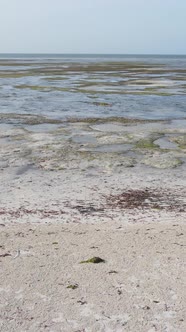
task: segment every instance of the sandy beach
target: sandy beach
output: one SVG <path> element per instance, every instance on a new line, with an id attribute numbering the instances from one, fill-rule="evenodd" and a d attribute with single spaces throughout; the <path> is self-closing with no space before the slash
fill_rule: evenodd
<path id="1" fill-rule="evenodd" d="M 50 170 L 24 164 L 25 160 L 17 158 L 17 166 L 15 159 L 12 165 L 1 169 L 0 218 L 0 262 L 1 266 L 0 275 L 1 284 L 0 289 L 0 331 L 51 331 L 75 332 L 120 331 L 140 331 L 144 332 L 163 331 L 185 331 L 185 238 L 186 180 L 185 163 L 176 168 L 163 168 L 147 167 L 141 164 L 130 167 L 117 166 L 104 168 L 101 160 L 96 167 L 82 171 L 80 167 L 75 168 L 71 159 L 71 168 L 62 170 Z M 79 263 L 94 257 L 100 257 L 105 262 L 97 263 Z M 45 165 L 51 162 L 50 155 L 45 161 Z M 87 167 L 87 161 L 82 161 Z"/>
<path id="2" fill-rule="evenodd" d="M 184 117 L 184 70 L 136 63 L 130 66 L 126 63 L 108 64 L 71 65 L 44 63 L 22 63 L 2 62 L 1 78 L 0 153 L 0 331 L 5 332 L 140 332 L 186 332 L 185 256 L 186 244 L 186 121 Z M 181 105 L 176 118 L 172 114 L 177 104 Z M 68 119 L 65 114 L 70 114 Z"/>
<path id="3" fill-rule="evenodd" d="M 74 224 L 62 225 L 56 224 L 40 225 L 26 224 L 20 225 L 16 224 L 5 226 L 1 231 L 1 253 L 8 253 L 6 257 L 1 257 L 1 293 L 0 302 L 1 310 L 0 321 L 1 331 L 123 331 L 185 331 L 185 272 L 184 268 L 185 250 L 185 224 L 180 223 L 174 222 L 168 222 L 128 224 L 109 222 L 93 224 Z M 102 258 L 106 262 L 97 264 L 89 263 L 79 264 L 83 261 L 95 256 Z"/>

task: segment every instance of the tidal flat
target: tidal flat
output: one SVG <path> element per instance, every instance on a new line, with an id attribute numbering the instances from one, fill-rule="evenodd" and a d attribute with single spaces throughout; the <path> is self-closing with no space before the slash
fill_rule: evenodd
<path id="1" fill-rule="evenodd" d="M 52 173 L 64 178 L 70 174 L 75 174 L 89 180 L 105 176 L 121 178 L 132 172 L 142 177 L 149 171 L 152 175 L 168 178 L 171 174 L 184 175 L 186 167 L 186 121 L 185 104 L 186 100 L 185 89 L 185 58 L 170 58 L 120 59 L 102 59 L 92 58 L 82 59 L 32 58 L 0 59 L 0 130 L 0 150 L 1 156 L 0 169 L 3 175 L 13 172 L 15 178 L 23 179 L 25 175 L 37 172 L 47 177 Z"/>
<path id="2" fill-rule="evenodd" d="M 186 132 L 185 121 L 181 121 L 182 127 L 178 127 L 178 119 L 174 125 L 175 120 L 163 121 L 164 120 L 156 121 L 148 120 L 109 118 L 105 119 L 99 118 L 91 119 L 87 118 L 81 119 L 74 119 L 66 121 L 50 119 L 45 117 L 28 115 L 14 114 L 1 114 L 1 120 L 7 124 L 1 126 L 0 141 L 2 142 L 1 147 L 1 154 L 2 170 L 8 166 L 32 164 L 36 168 L 49 171 L 66 170 L 70 171 L 76 169 L 77 172 L 90 172 L 90 169 L 96 173 L 122 173 L 126 167 L 133 167 L 137 166 L 148 165 L 154 168 L 173 168 L 185 164 L 186 156 Z"/>
<path id="3" fill-rule="evenodd" d="M 27 162 L 48 170 L 74 168 L 73 162 L 85 172 L 88 167 L 93 168 L 101 162 L 103 170 L 105 162 L 109 170 L 117 171 L 116 165 L 127 165 L 133 168 L 137 163 L 159 168 L 174 167 L 181 165 L 185 159 L 185 131 L 177 125 L 181 119 L 185 120 L 185 102 L 186 98 L 185 81 L 185 60 L 167 58 L 153 59 L 119 59 L 85 59 L 45 59 L 36 58 L 10 59 L 0 59 L 0 104 L 1 136 L 4 143 L 3 150 L 10 150 L 13 160 L 19 159 L 17 152 L 13 155 L 21 141 L 21 155 L 25 156 Z M 10 130 L 7 135 L 7 125 Z M 13 151 L 10 146 L 16 147 Z M 3 138 L 9 137 L 7 141 Z"/>

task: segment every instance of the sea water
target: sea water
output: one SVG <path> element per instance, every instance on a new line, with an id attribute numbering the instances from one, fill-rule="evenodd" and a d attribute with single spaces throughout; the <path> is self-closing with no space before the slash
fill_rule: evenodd
<path id="1" fill-rule="evenodd" d="M 186 118 L 186 56 L 128 55 L 97 55 L 43 54 L 0 54 L 0 106 L 1 122 L 10 123 L 11 114 L 17 114 L 43 116 L 52 119 L 68 120 L 70 118 L 96 118 L 118 117 L 144 119 L 181 119 Z M 14 118 L 11 123 L 18 125 L 19 121 Z"/>

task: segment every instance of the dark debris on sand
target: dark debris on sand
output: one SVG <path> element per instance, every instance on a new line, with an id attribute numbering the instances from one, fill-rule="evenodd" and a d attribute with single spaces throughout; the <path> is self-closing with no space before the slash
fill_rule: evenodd
<path id="1" fill-rule="evenodd" d="M 170 192 L 165 190 L 154 190 L 146 188 L 145 189 L 127 190 L 118 194 L 113 194 L 102 196 L 102 203 L 97 206 L 92 203 L 90 204 L 84 204 L 71 206 L 71 208 L 77 210 L 80 214 L 84 215 L 88 215 L 103 214 L 111 210 L 119 211 L 124 210 L 152 210 L 161 210 L 173 212 L 186 212 L 186 201 L 184 201 L 184 197 L 175 193 Z"/>
<path id="2" fill-rule="evenodd" d="M 129 190 L 116 195 L 105 196 L 106 202 L 106 207 L 112 209 L 151 209 L 171 211 L 182 212 L 186 212 L 186 202 L 182 201 L 181 198 L 167 191 L 145 189 L 141 190 Z"/>

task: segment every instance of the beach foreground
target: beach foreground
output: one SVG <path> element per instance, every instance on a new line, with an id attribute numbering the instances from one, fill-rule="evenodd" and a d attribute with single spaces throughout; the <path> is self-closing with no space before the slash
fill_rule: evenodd
<path id="1" fill-rule="evenodd" d="M 0 294 L 0 331 L 61 331 L 65 332 L 90 331 L 185 331 L 185 282 L 184 278 L 185 232 L 185 174 L 183 165 L 176 169 L 159 170 L 139 166 L 124 168 L 123 172 L 105 173 L 95 176 L 85 172 L 80 173 L 76 170 L 50 171 L 29 168 L 19 175 L 17 168 L 8 168 L 3 170 L 1 198 L 0 247 L 0 277 L 1 281 Z M 97 256 L 106 262 L 96 263 L 80 263 Z"/>
<path id="2" fill-rule="evenodd" d="M 1 255 L 0 260 L 1 268 L 0 327 L 1 331 L 91 331 L 185 331 L 185 323 L 184 262 L 185 246 L 184 239 L 186 227 L 184 223 L 177 223 L 176 218 L 174 222 L 124 224 L 112 221 L 103 223 L 91 224 L 42 224 L 38 225 L 30 224 L 16 224 L 1 226 Z M 106 261 L 98 264 L 80 262 L 89 259 L 95 256 L 102 258 Z"/>

